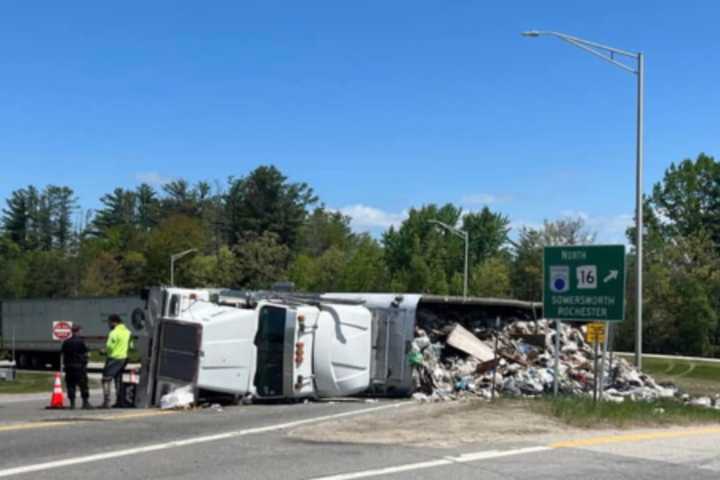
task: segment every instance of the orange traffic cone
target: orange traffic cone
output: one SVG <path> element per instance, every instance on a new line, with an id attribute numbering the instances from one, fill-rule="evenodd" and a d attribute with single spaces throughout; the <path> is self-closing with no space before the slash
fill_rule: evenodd
<path id="1" fill-rule="evenodd" d="M 61 375 L 58 371 L 55 375 L 53 391 L 50 404 L 46 409 L 64 409 L 64 396 L 62 388 Z"/>

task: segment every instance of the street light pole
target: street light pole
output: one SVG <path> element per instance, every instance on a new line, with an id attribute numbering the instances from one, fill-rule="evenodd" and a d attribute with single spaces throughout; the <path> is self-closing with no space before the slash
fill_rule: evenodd
<path id="1" fill-rule="evenodd" d="M 643 172 L 644 150 L 643 136 L 644 122 L 644 57 L 642 53 L 638 53 L 637 60 L 637 107 L 636 172 L 636 280 L 637 286 L 636 303 L 636 329 L 635 362 L 638 369 L 642 370 L 642 313 L 643 305 L 642 292 L 643 280 L 642 276 L 643 256 L 643 237 L 644 233 L 643 212 Z"/>
<path id="2" fill-rule="evenodd" d="M 192 248 L 176 254 L 170 256 L 170 285 L 174 287 L 174 267 L 175 261 L 187 255 L 198 251 L 196 250 L 198 249 Z"/>
<path id="3" fill-rule="evenodd" d="M 553 36 L 584 50 L 612 64 L 637 76 L 637 114 L 636 137 L 636 255 L 636 314 L 635 363 L 638 369 L 642 369 L 642 321 L 643 299 L 642 285 L 643 245 L 643 192 L 644 108 L 644 54 L 639 52 L 631 52 L 610 47 L 562 33 L 549 31 L 526 31 L 521 34 L 528 37 Z M 636 61 L 635 68 L 618 60 L 618 57 L 630 58 Z"/>
<path id="4" fill-rule="evenodd" d="M 469 235 L 467 231 L 461 230 L 444 223 L 437 220 L 430 220 L 429 222 L 437 225 L 458 236 L 463 239 L 465 244 L 464 265 L 464 276 L 463 297 L 467 299 L 468 283 L 468 272 L 469 250 Z"/>

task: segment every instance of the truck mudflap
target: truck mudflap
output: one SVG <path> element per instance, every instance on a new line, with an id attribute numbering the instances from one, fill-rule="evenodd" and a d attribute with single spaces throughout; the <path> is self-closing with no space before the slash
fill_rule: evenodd
<path id="1" fill-rule="evenodd" d="M 153 355 L 154 361 L 151 378 L 151 401 L 152 405 L 158 406 L 163 396 L 177 389 L 190 386 L 196 398 L 198 389 L 197 384 L 199 371 L 201 352 L 202 326 L 200 324 L 164 319 L 157 325 L 157 342 L 155 343 Z"/>

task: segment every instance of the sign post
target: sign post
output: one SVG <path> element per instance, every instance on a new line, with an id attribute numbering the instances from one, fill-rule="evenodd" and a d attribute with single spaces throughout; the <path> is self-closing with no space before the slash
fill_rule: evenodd
<path id="1" fill-rule="evenodd" d="M 543 310 L 545 318 L 554 320 L 556 325 L 554 394 L 557 395 L 559 388 L 559 361 L 560 337 L 562 321 L 576 322 L 623 322 L 625 312 L 625 245 L 593 245 L 591 246 L 553 246 L 544 248 Z M 599 343 L 605 341 L 605 325 L 600 323 L 598 327 L 588 327 L 588 336 L 593 328 L 594 339 L 588 341 L 595 344 L 595 384 L 594 393 L 597 398 L 598 379 L 597 362 Z"/>

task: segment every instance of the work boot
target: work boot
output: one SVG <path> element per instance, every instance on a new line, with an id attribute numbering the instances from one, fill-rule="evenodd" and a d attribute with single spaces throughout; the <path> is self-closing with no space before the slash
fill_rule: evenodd
<path id="1" fill-rule="evenodd" d="M 81 408 L 84 410 L 90 410 L 94 408 L 89 402 L 87 399 L 83 399 Z"/>
<path id="2" fill-rule="evenodd" d="M 68 407 L 72 410 L 76 409 L 75 408 L 75 400 L 76 399 L 72 398 L 70 400 L 69 398 L 70 407 Z"/>

